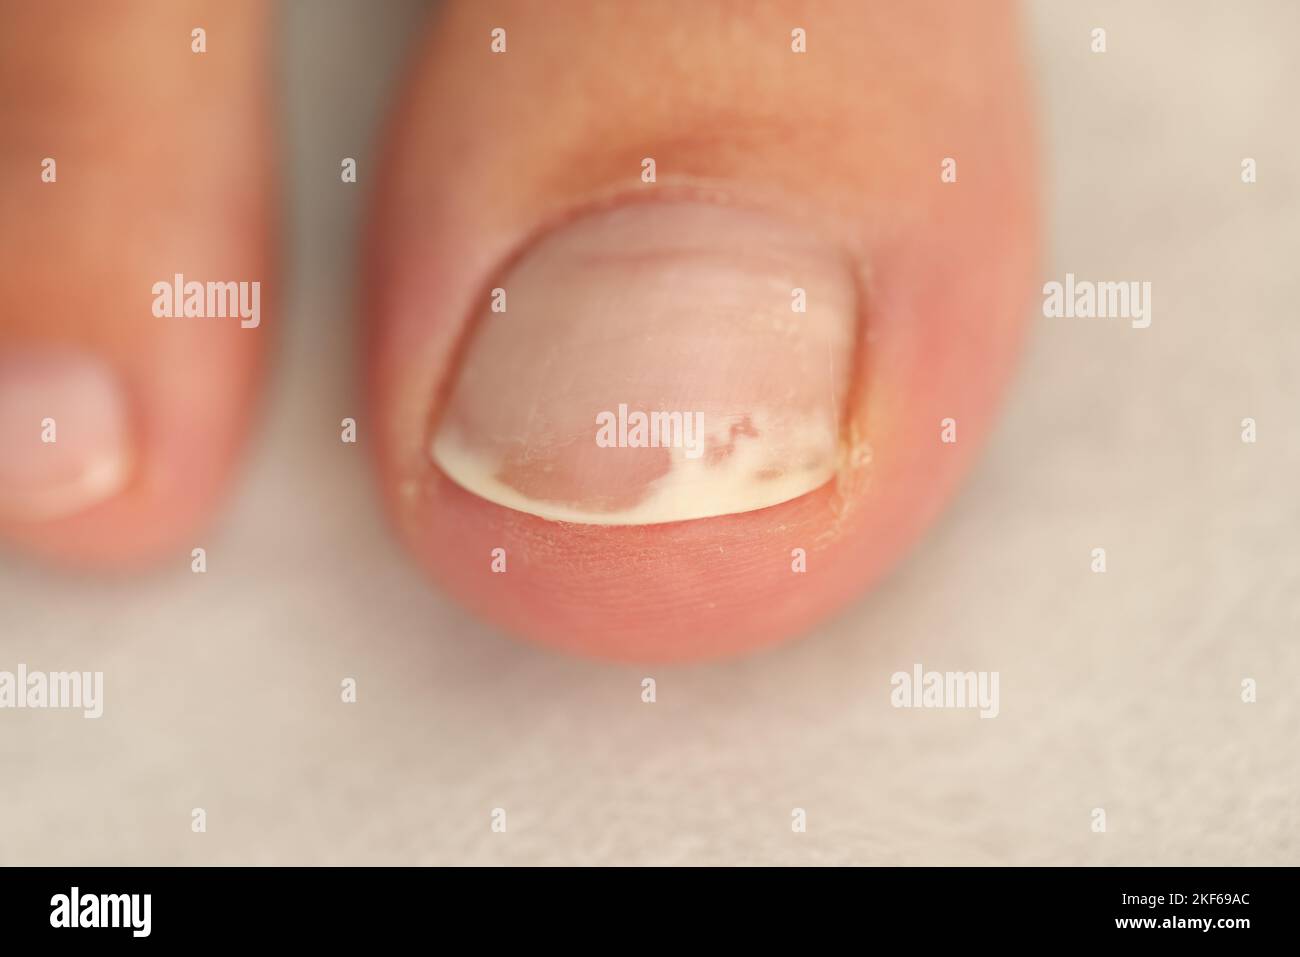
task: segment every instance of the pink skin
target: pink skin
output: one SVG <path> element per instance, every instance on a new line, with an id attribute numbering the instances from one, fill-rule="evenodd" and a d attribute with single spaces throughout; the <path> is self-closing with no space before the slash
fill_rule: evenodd
<path id="1" fill-rule="evenodd" d="M 137 0 L 92 4 L 47 0 L 0 9 L 0 101 L 9 135 L 0 141 L 0 175 L 5 213 L 1 218 L 0 352 L 16 363 L 27 355 L 71 352 L 98 361 L 121 389 L 132 463 L 125 486 L 109 498 L 58 518 L 29 515 L 9 501 L 0 504 L 0 537 L 56 563 L 115 571 L 161 560 L 185 562 L 230 482 L 252 415 L 267 338 L 274 330 L 274 280 L 271 263 L 272 216 L 267 29 L 262 5 Z M 237 321 L 154 318 L 151 285 L 180 271 L 193 279 L 262 280 L 262 326 L 242 329 Z M 190 29 L 199 22 L 217 39 L 201 57 L 190 52 Z M 45 155 L 57 159 L 58 182 L 42 183 L 40 161 Z M 60 443 L 76 435 L 75 423 L 62 424 Z M 0 454 L 35 455 L 26 445 Z"/>
<path id="2" fill-rule="evenodd" d="M 723 5 L 646 6 L 628 9 L 578 1 L 543 13 L 533 4 L 451 4 L 431 35 L 395 119 L 371 238 L 367 302 L 370 378 L 384 490 L 399 533 L 430 575 L 459 600 L 505 629 L 570 651 L 619 658 L 670 660 L 718 656 L 754 648 L 803 631 L 857 596 L 899 560 L 948 500 L 982 442 L 1013 364 L 1027 311 L 1034 246 L 1031 139 L 1012 10 L 1001 5 L 765 4 L 739 16 Z M 861 456 L 834 484 L 761 511 L 659 525 L 609 527 L 555 523 L 487 502 L 453 484 L 431 462 L 426 448 L 471 318 L 502 268 L 540 232 L 595 205 L 686 195 L 701 189 L 799 221 L 842 249 L 858 267 L 863 302 L 845 442 Z M 637 181 L 642 156 L 656 157 L 661 182 L 647 188 Z M 810 52 L 801 58 L 788 52 L 791 25 L 807 28 Z M 496 25 L 508 29 L 509 53 L 493 58 L 487 39 Z M 941 183 L 940 162 L 957 158 L 959 182 Z M 958 442 L 939 441 L 944 418 L 958 421 Z M 504 547 L 509 572 L 493 574 L 489 555 Z M 790 570 L 795 548 L 807 551 L 807 574 Z"/>
<path id="3" fill-rule="evenodd" d="M 377 180 L 365 300 L 371 408 L 383 490 L 402 540 L 447 592 L 506 629 L 568 650 L 614 657 L 677 659 L 731 654 L 801 632 L 863 592 L 915 541 L 952 493 L 989 427 L 1022 335 L 1034 249 L 1031 135 L 1011 4 L 823 2 L 611 4 L 574 0 L 567 3 L 446 3 L 406 86 Z M 188 37 L 194 8 L 130 3 L 102 12 L 139 51 L 98 43 L 105 26 L 79 4 L 73 18 L 51 3 L 6 7 L 1 16 L 0 91 L 11 135 L 0 148 L 7 211 L 0 232 L 11 265 L 0 276 L 2 348 L 70 347 L 101 359 L 122 378 L 137 466 L 127 486 L 107 500 L 64 518 L 0 517 L 0 536 L 46 558 L 112 569 L 186 554 L 226 488 L 249 425 L 264 348 L 274 327 L 269 152 L 265 33 L 256 3 L 206 13 L 208 31 L 241 41 L 213 46 L 199 73 L 184 43 L 166 57 L 167 37 Z M 817 234 L 855 265 L 862 306 L 843 436 L 847 455 L 837 483 L 758 511 L 647 527 L 557 524 L 490 503 L 450 483 L 429 460 L 428 444 L 474 316 L 494 278 L 540 234 L 598 205 L 701 195 L 770 212 Z M 262 328 L 155 319 L 140 308 L 150 284 L 179 270 L 193 277 L 265 280 Z M 53 153 L 61 162 L 58 186 L 40 184 L 32 158 Z M 153 151 L 158 116 L 205 118 L 176 125 Z M 489 53 L 490 30 L 508 27 L 509 53 Z M 657 158 L 659 183 L 638 182 L 642 157 Z M 790 52 L 791 27 L 807 29 L 808 53 Z M 939 442 L 942 419 L 958 420 L 959 442 Z M 957 158 L 959 182 L 941 183 L 940 162 Z M 506 548 L 509 573 L 491 573 L 490 553 Z M 791 573 L 792 549 L 806 550 L 807 574 Z M 244 146 L 233 153 L 211 149 L 213 134 Z"/>

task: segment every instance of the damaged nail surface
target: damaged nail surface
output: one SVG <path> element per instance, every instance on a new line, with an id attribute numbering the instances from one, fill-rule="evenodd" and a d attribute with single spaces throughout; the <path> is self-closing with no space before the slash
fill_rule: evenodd
<path id="1" fill-rule="evenodd" d="M 641 203 L 587 215 L 543 236 L 509 269 L 476 319 L 445 405 L 437 414 L 431 448 L 432 459 L 452 481 L 489 501 L 547 519 L 605 525 L 653 524 L 744 512 L 779 504 L 823 486 L 835 474 L 856 336 L 858 294 L 844 254 L 802 229 L 754 210 L 692 202 Z"/>

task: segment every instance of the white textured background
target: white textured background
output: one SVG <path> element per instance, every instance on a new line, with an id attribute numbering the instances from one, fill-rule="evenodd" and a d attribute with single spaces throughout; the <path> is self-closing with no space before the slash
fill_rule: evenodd
<path id="1" fill-rule="evenodd" d="M 1215 863 L 1300 863 L 1300 143 L 1300 6 L 1290 2 L 1034 3 L 1027 12 L 1041 107 L 1048 227 L 1042 277 L 1152 281 L 1153 325 L 1039 319 L 1001 427 L 973 479 L 929 539 L 885 585 L 812 637 L 737 663 L 650 670 L 563 658 L 492 634 L 425 586 L 386 532 L 364 451 L 338 443 L 337 421 L 358 414 L 351 281 L 363 190 L 338 183 L 338 157 L 358 156 L 363 180 L 374 177 L 372 138 L 405 43 L 419 28 L 418 4 L 300 1 L 285 7 L 282 69 L 291 274 L 288 322 L 261 430 L 231 507 L 207 539 L 209 573 L 193 576 L 182 553 L 173 571 L 117 584 L 62 577 L 8 558 L 0 566 L 0 669 L 104 670 L 107 711 L 98 722 L 67 712 L 0 711 L 0 863 Z M 889 708 L 889 675 L 918 661 L 935 670 L 1000 670 L 1002 716 Z M 1090 27 L 1108 29 L 1109 53 L 1088 53 Z M 338 702 L 342 677 L 359 679 L 359 704 Z M 657 677 L 659 703 L 640 703 L 640 678 Z M 508 834 L 489 833 L 489 810 L 508 809 Z M 1108 574 L 1088 571 L 1093 546 L 1108 548 Z M 1258 184 L 1238 180 L 1243 156 L 1259 160 Z M 1259 681 L 1258 704 L 1239 701 L 1241 678 Z M 792 807 L 808 810 L 809 833 L 791 834 Z M 1260 423 L 1256 446 L 1238 438 L 1244 416 Z M 190 808 L 207 809 L 208 833 L 191 833 Z M 1090 833 L 1090 810 L 1105 807 L 1109 832 Z"/>

